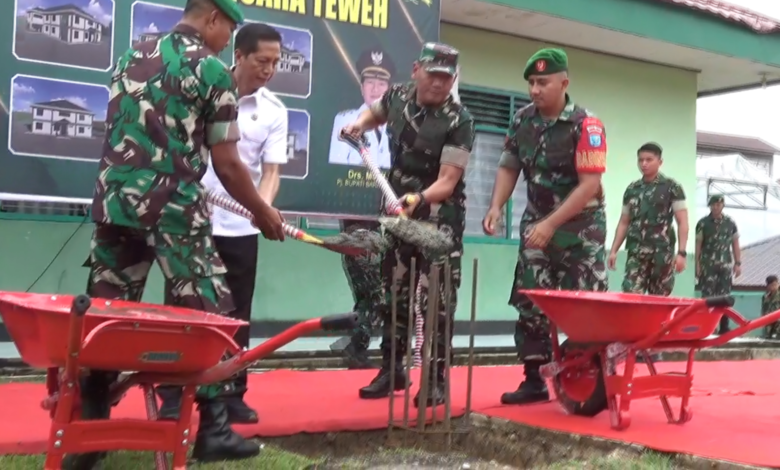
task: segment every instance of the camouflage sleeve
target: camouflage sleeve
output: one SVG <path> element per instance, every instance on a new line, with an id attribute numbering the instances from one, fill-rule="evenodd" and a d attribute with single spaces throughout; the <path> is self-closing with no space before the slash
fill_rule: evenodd
<path id="1" fill-rule="evenodd" d="M 629 215 L 630 213 L 630 190 L 629 192 L 630 187 L 625 190 L 623 197 L 622 204 L 621 215 Z"/>
<path id="2" fill-rule="evenodd" d="M 606 169 L 607 144 L 604 126 L 600 119 L 594 116 L 589 116 L 583 119 L 579 129 L 579 136 L 575 151 L 575 162 L 578 173 L 605 173 Z"/>
<path id="3" fill-rule="evenodd" d="M 221 60 L 214 56 L 210 56 L 201 60 L 197 68 L 197 74 L 202 86 L 207 90 L 207 96 L 204 102 L 203 114 L 205 127 L 205 144 L 209 147 L 222 143 L 237 142 L 240 137 L 237 121 L 238 113 L 238 99 L 236 85 L 230 71 Z"/>
<path id="4" fill-rule="evenodd" d="M 517 133 L 518 127 L 522 124 L 519 115 L 516 115 L 506 134 L 502 153 L 499 160 L 499 167 L 506 168 L 513 170 L 520 171 L 523 169 L 523 164 L 519 154 L 519 146 L 517 140 Z"/>
<path id="5" fill-rule="evenodd" d="M 393 85 L 376 101 L 369 106 L 369 108 L 376 119 L 378 121 L 383 123 L 387 121 L 390 108 L 393 99 L 397 93 L 399 85 Z"/>
<path id="6" fill-rule="evenodd" d="M 454 129 L 450 131 L 444 145 L 440 161 L 443 164 L 455 166 L 459 168 L 465 169 L 469 160 L 473 146 L 475 136 L 474 121 L 472 117 L 466 113 L 463 113 Z"/>
<path id="7" fill-rule="evenodd" d="M 672 208 L 673 212 L 676 212 L 687 209 L 686 200 L 684 191 L 682 187 L 679 183 L 675 182 L 671 189 L 671 196 Z"/>
<path id="8" fill-rule="evenodd" d="M 704 236 L 704 219 L 700 219 L 697 223 L 695 229 L 695 236 L 697 241 L 699 241 L 703 240 Z"/>
<path id="9" fill-rule="evenodd" d="M 737 225 L 732 220 L 731 224 L 732 228 L 732 238 L 734 239 L 738 239 L 740 235 L 738 229 Z"/>

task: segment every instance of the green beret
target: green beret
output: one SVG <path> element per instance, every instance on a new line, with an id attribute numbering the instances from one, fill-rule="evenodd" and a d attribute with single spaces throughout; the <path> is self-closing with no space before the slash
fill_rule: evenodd
<path id="1" fill-rule="evenodd" d="M 532 75 L 549 75 L 563 72 L 568 70 L 568 58 L 566 53 L 563 49 L 546 48 L 540 50 L 533 55 L 531 57 L 526 64 L 523 77 L 526 81 Z"/>
<path id="2" fill-rule="evenodd" d="M 710 206 L 716 203 L 720 202 L 724 202 L 724 196 L 722 195 L 716 194 L 718 195 L 711 195 L 709 198 L 708 202 L 708 206 Z"/>
<path id="3" fill-rule="evenodd" d="M 215 6 L 224 14 L 235 23 L 239 25 L 243 23 L 245 19 L 244 15 L 237 3 L 233 0 L 212 0 Z"/>

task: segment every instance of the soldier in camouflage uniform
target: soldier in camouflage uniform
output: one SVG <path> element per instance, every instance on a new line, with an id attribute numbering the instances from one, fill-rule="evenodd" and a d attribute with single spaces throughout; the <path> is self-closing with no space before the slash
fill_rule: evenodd
<path id="1" fill-rule="evenodd" d="M 383 255 L 382 270 L 386 302 L 389 306 L 393 288 L 397 293 L 397 337 L 390 337 L 391 320 L 388 316 L 389 309 L 383 309 L 382 369 L 373 381 L 359 392 L 360 397 L 366 399 L 384 398 L 393 392 L 390 388 L 391 344 L 396 341 L 395 390 L 403 390 L 408 379 L 403 372 L 402 362 L 407 348 L 407 315 L 415 293 L 410 291 L 411 261 L 416 258 L 415 278 L 420 282 L 421 297 L 417 300 L 427 304 L 428 278 L 432 265 L 443 267 L 449 261 L 450 309 L 445 311 L 445 270 L 441 270 L 438 289 L 441 295 L 437 318 L 439 335 L 436 339 L 437 364 L 432 364 L 431 374 L 436 376 L 437 387 L 431 387 L 429 397 L 415 396 L 414 405 L 423 407 L 443 403 L 446 372 L 444 368 L 446 345 L 452 338 L 452 329 L 445 331 L 446 318 L 454 316 L 457 292 L 461 279 L 462 238 L 465 227 L 465 191 L 464 172 L 469 160 L 474 138 L 474 121 L 466 109 L 453 101 L 450 94 L 456 74 L 459 52 L 444 44 L 426 43 L 413 67 L 413 82 L 394 85 L 352 124 L 343 129 L 354 137 L 386 123 L 390 141 L 392 161 L 389 178 L 391 188 L 407 202 L 406 213 L 414 219 L 429 221 L 453 237 L 454 247 L 449 255 L 432 259 L 412 245 L 395 240 L 393 246 Z"/>
<path id="2" fill-rule="evenodd" d="M 766 278 L 766 291 L 762 298 L 762 303 L 761 316 L 764 316 L 780 309 L 780 291 L 778 288 L 780 284 L 778 280 L 777 276 L 771 275 Z M 780 333 L 780 322 L 775 322 L 764 327 L 764 339 L 776 339 Z"/>
<path id="3" fill-rule="evenodd" d="M 551 289 L 607 291 L 605 259 L 606 220 L 601 178 L 606 169 L 607 146 L 604 125 L 596 116 L 571 101 L 566 91 L 569 83 L 567 54 L 561 49 L 541 49 L 528 60 L 524 73 L 533 103 L 518 111 L 507 134 L 494 187 L 490 208 L 483 222 L 483 230 L 490 235 L 494 235 L 504 206 L 513 193 L 518 177 L 523 174 L 527 183 L 527 206 L 521 218 L 519 255 L 509 302 L 520 312 L 515 335 L 519 357 L 524 364 L 525 378 L 516 391 L 502 394 L 501 402 L 505 404 L 523 404 L 549 400 L 548 390 L 539 372 L 539 367 L 551 360 L 551 346 L 548 320 L 519 289 Z"/>
<path id="4" fill-rule="evenodd" d="M 379 311 L 383 303 L 383 293 L 381 275 L 381 256 L 370 253 L 362 256 L 342 256 L 342 263 L 354 300 L 354 310 L 359 316 L 359 323 L 351 333 L 349 342 L 344 350 L 348 368 L 353 369 L 367 369 L 372 367 L 368 360 L 367 353 L 374 328 L 378 325 L 380 318 Z M 375 221 L 351 220 L 344 220 L 340 222 L 342 232 L 351 233 L 363 230 L 376 232 L 380 231 L 379 223 Z"/>
<path id="5" fill-rule="evenodd" d="M 663 161 L 661 147 L 654 143 L 647 143 L 640 147 L 637 153 L 639 167 L 644 177 L 629 184 L 624 194 L 622 209 L 608 261 L 608 267 L 614 270 L 618 251 L 626 239 L 627 258 L 622 288 L 624 292 L 665 296 L 670 296 L 674 286 L 674 274 L 684 271 L 686 260 L 686 247 L 688 239 L 688 216 L 684 191 L 680 184 L 658 172 Z M 680 242 L 676 244 L 676 238 L 672 220 L 677 222 Z"/>
<path id="6" fill-rule="evenodd" d="M 208 209 L 200 181 L 206 171 L 210 153 L 217 174 L 231 196 L 253 213 L 254 221 L 267 239 L 284 240 L 281 213 L 263 202 L 237 152 L 237 90 L 230 71 L 214 54 L 226 47 L 237 24 L 244 20 L 240 8 L 231 0 L 187 0 L 182 21 L 169 33 L 155 40 L 137 44 L 121 56 L 113 71 L 106 123 L 107 128 L 91 212 L 96 225 L 91 244 L 90 296 L 102 298 L 140 301 L 150 267 L 156 259 L 172 290 L 171 296 L 179 306 L 225 315 L 234 308 L 224 277 L 225 268 L 214 247 Z M 200 412 L 200 422 L 192 456 L 201 461 L 220 461 L 257 455 L 259 447 L 230 430 L 226 405 L 219 396 L 227 385 L 219 384 L 200 387 L 196 397 Z M 116 373 L 91 371 L 82 388 L 87 418 L 107 418 L 110 405 L 105 402 L 106 392 Z M 98 454 L 82 454 L 77 468 L 90 468 Z"/>
<path id="7" fill-rule="evenodd" d="M 699 220 L 696 226 L 696 246 L 695 259 L 696 275 L 702 297 L 710 297 L 730 294 L 732 286 L 732 276 L 737 277 L 741 275 L 741 252 L 739 244 L 739 233 L 735 221 L 723 213 L 724 199 L 723 195 L 712 195 L 709 199 L 710 214 Z M 724 316 L 720 323 L 719 334 L 723 334 L 729 331 L 728 317 Z"/>

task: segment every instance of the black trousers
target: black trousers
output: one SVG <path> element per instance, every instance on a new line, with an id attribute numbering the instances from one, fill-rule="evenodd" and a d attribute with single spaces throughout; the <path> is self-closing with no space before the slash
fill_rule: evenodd
<path id="1" fill-rule="evenodd" d="M 226 282 L 231 292 L 235 309 L 228 315 L 232 318 L 249 322 L 251 318 L 251 306 L 255 288 L 258 257 L 258 235 L 249 235 L 236 237 L 213 236 L 216 249 L 226 268 L 227 272 L 225 276 Z M 247 390 L 247 373 L 245 369 L 235 377 L 235 395 L 243 397 Z M 250 329 L 248 325 L 239 329 L 234 338 L 238 345 L 243 348 L 249 348 Z M 164 291 L 170 292 L 170 288 Z M 166 298 L 166 304 L 170 300 Z"/>

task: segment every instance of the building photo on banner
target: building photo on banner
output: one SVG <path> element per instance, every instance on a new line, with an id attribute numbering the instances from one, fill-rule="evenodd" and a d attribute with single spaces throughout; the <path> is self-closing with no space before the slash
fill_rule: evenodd
<path id="1" fill-rule="evenodd" d="M 19 60 L 74 67 L 91 70 L 108 71 L 113 67 L 114 0 L 15 0 L 13 54 Z"/>
<path id="2" fill-rule="evenodd" d="M 409 80 L 412 66 L 425 42 L 438 40 L 440 11 L 438 3 L 369 0 L 350 6 L 339 2 L 315 1 L 289 1 L 262 7 L 256 2 L 238 1 L 248 21 L 272 25 L 282 36 L 281 57 L 274 76 L 266 87 L 286 105 L 288 118 L 287 163 L 281 167 L 282 184 L 275 204 L 286 214 L 310 216 L 311 226 L 332 226 L 338 216 L 376 218 L 380 207 L 380 192 L 357 152 L 338 139 L 340 131 L 395 83 Z M 0 79 L 8 88 L 8 123 L 0 132 L 6 132 L 7 151 L 0 151 L 0 199 L 77 203 L 89 203 L 104 138 L 111 69 L 117 56 L 136 43 L 155 40 L 170 32 L 183 15 L 184 0 L 129 1 L 103 0 L 17 0 L 0 4 L 0 14 L 13 12 L 14 28 L 7 38 L 11 47 L 0 52 L 6 66 L 0 71 Z M 383 170 L 390 169 L 390 144 L 384 125 L 366 135 L 372 160 Z M 219 56 L 229 65 L 235 60 L 233 41 Z"/>

